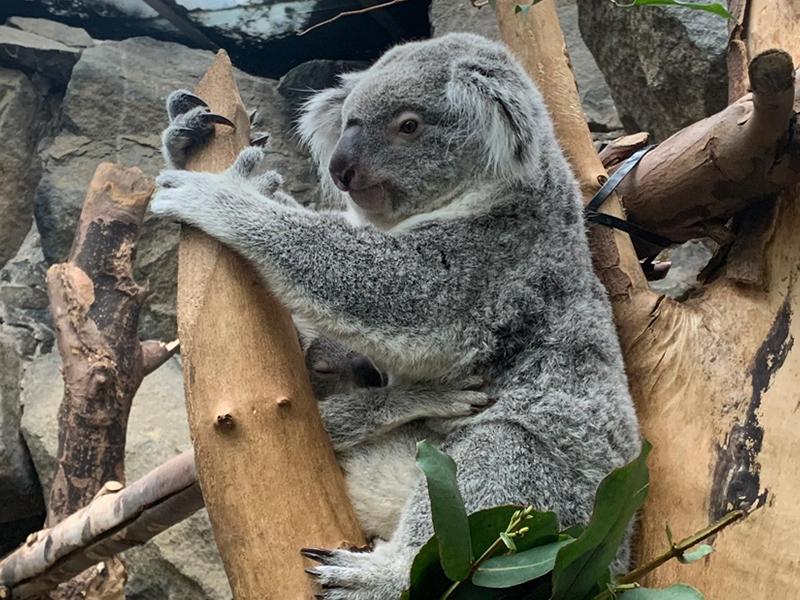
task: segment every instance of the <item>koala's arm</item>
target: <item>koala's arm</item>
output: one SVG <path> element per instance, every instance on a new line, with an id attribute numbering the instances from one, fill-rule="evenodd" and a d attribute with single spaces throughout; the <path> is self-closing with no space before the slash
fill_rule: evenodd
<path id="1" fill-rule="evenodd" d="M 289 309 L 312 323 L 325 334 L 345 342 L 349 347 L 398 373 L 422 379 L 452 372 L 472 359 L 453 343 L 464 325 L 454 321 L 454 316 L 467 317 L 463 288 L 470 275 L 461 271 L 460 245 L 443 246 L 438 239 L 442 234 L 428 227 L 396 234 L 351 224 L 339 213 L 318 213 L 281 205 L 266 198 L 247 180 L 234 180 L 231 175 L 166 171 L 159 179 L 160 188 L 150 208 L 156 213 L 176 218 L 199 228 L 234 249 L 250 260 Z"/>
<path id="2" fill-rule="evenodd" d="M 378 438 L 393 430 L 413 421 L 424 419 L 459 419 L 476 414 L 490 402 L 488 396 L 483 392 L 466 388 L 481 382 L 476 378 L 471 378 L 457 388 L 448 388 L 419 385 L 398 385 L 394 386 L 356 389 L 350 392 L 330 395 L 319 403 L 320 413 L 335 450 L 339 451 L 348 449 Z"/>

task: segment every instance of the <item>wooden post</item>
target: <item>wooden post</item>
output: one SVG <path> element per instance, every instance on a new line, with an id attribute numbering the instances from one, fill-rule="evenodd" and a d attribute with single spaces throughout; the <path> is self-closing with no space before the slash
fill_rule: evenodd
<path id="1" fill-rule="evenodd" d="M 219 549 L 236 600 L 290 600 L 313 597 L 313 584 L 303 570 L 306 565 L 298 550 L 305 546 L 336 547 L 343 543 L 363 542 L 345 490 L 342 476 L 319 416 L 291 318 L 242 258 L 204 234 L 184 226 L 179 255 L 178 290 L 178 322 L 183 361 L 187 405 L 199 479 Z M 219 172 L 229 166 L 248 143 L 249 121 L 233 78 L 232 65 L 223 50 L 195 90 L 215 112 L 232 119 L 237 129 L 219 127 L 212 141 L 190 158 L 187 169 Z"/>

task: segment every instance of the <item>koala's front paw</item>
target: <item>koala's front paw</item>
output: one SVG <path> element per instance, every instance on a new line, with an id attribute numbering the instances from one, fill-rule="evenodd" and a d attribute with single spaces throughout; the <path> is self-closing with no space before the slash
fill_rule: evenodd
<path id="1" fill-rule="evenodd" d="M 354 552 L 346 550 L 328 550 L 308 548 L 300 551 L 304 556 L 321 564 L 305 571 L 317 580 L 323 590 L 317 597 L 326 600 L 396 600 L 405 589 L 410 563 L 397 557 L 393 559 L 387 554 L 383 554 L 378 550 L 371 552 Z"/>
<path id="2" fill-rule="evenodd" d="M 178 90 L 171 93 L 167 99 L 167 110 L 171 124 L 162 134 L 162 153 L 168 165 L 177 168 L 183 168 L 190 150 L 204 143 L 213 133 L 215 124 L 221 124 L 234 128 L 234 123 L 225 117 L 211 112 L 206 102 L 197 96 L 185 90 Z"/>

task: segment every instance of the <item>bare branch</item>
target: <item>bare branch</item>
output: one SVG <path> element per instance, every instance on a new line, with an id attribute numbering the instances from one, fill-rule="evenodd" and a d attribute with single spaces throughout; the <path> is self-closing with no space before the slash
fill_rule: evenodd
<path id="1" fill-rule="evenodd" d="M 172 357 L 179 352 L 180 348 L 179 339 L 168 343 L 156 340 L 149 340 L 141 343 L 142 355 L 142 367 L 144 376 L 150 374 Z"/>
<path id="2" fill-rule="evenodd" d="M 143 544 L 159 533 L 188 517 L 204 505 L 197 482 L 192 451 L 187 451 L 165 463 L 124 489 L 115 482 L 109 482 L 86 507 L 67 517 L 57 525 L 32 535 L 24 545 L 0 561 L 0 590 L 4 587 L 10 591 L 14 600 L 33 598 L 80 574 L 86 569 L 129 548 Z"/>
<path id="3" fill-rule="evenodd" d="M 388 1 L 358 9 L 342 12 L 329 19 L 323 21 L 297 33 L 298 37 L 304 35 L 316 29 L 327 25 L 344 17 L 367 13 L 388 7 L 393 5 L 402 3 L 408 0 L 388 0 Z"/>

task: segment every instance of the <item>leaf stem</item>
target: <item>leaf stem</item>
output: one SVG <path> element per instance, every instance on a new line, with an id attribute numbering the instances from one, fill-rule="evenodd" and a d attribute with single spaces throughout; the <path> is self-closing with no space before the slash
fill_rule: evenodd
<path id="1" fill-rule="evenodd" d="M 441 597 L 440 600 L 447 600 L 455 591 L 460 585 L 464 581 L 470 580 L 481 564 L 493 556 L 500 547 L 506 545 L 501 536 L 497 536 L 499 537 L 483 552 L 479 558 L 472 563 L 468 575 L 462 580 L 453 582 Z M 528 507 L 523 510 L 516 511 L 504 533 L 514 533 L 520 525 L 524 523 L 527 517 L 534 508 Z"/>
<path id="2" fill-rule="evenodd" d="M 746 512 L 742 510 L 737 510 L 728 513 L 716 522 L 681 540 L 674 544 L 666 551 L 617 580 L 617 585 L 624 585 L 636 582 L 646 575 L 670 560 L 682 556 L 686 551 L 726 528 L 746 516 Z M 608 590 L 596 596 L 593 600 L 609 600 L 614 598 L 614 591 Z"/>

